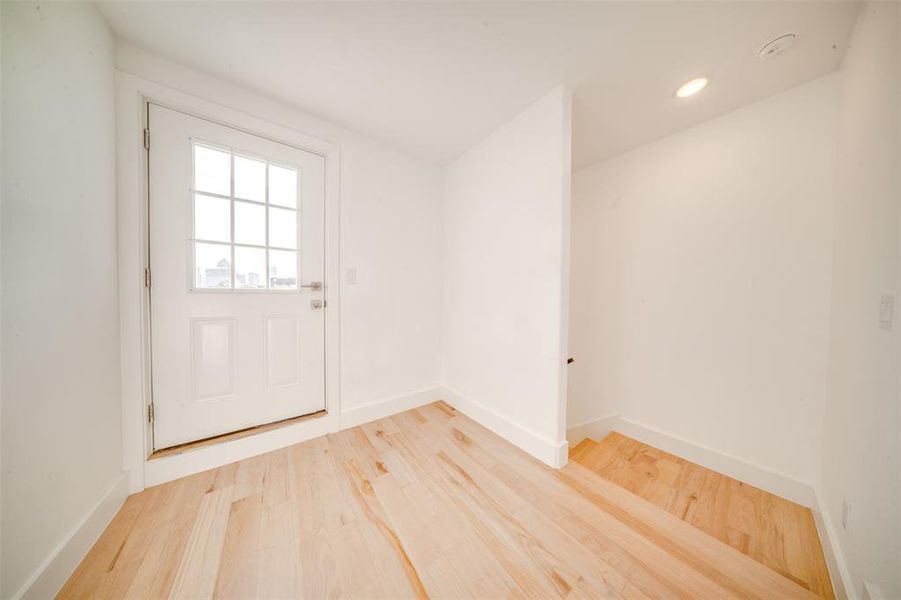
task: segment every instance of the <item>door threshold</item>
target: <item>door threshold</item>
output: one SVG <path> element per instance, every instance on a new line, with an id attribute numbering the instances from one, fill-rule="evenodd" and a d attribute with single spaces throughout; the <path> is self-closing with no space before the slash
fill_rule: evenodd
<path id="1" fill-rule="evenodd" d="M 278 429 L 296 424 L 305 421 L 323 417 L 328 414 L 325 409 L 314 413 L 289 418 L 261 425 L 246 428 L 232 432 L 218 435 L 154 451 L 147 460 L 153 460 L 172 456 L 214 445 L 240 439 Z"/>

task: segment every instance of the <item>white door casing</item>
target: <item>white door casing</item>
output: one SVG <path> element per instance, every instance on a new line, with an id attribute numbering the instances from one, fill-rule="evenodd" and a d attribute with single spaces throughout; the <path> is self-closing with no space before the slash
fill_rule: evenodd
<path id="1" fill-rule="evenodd" d="M 325 312 L 323 291 L 300 286 L 325 281 L 325 160 L 322 156 L 151 103 L 147 114 L 153 149 L 149 153 L 149 236 L 151 277 L 151 347 L 155 450 L 325 409 Z M 297 181 L 296 212 L 291 211 L 290 181 Z M 216 166 L 225 166 L 226 178 Z"/>

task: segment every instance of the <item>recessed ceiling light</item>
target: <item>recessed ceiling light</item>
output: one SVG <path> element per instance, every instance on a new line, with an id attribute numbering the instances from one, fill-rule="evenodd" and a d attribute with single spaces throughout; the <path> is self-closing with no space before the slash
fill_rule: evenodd
<path id="1" fill-rule="evenodd" d="M 697 93 L 706 87 L 708 83 L 707 79 L 702 77 L 691 80 L 681 86 L 676 93 L 677 97 L 682 98 L 687 98 Z"/>

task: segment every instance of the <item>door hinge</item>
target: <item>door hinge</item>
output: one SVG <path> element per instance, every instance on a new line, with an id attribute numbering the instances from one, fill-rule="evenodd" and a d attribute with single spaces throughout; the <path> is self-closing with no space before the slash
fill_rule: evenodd
<path id="1" fill-rule="evenodd" d="M 143 131 L 143 143 L 145 150 L 149 151 L 150 147 L 150 133 L 149 128 L 145 128 Z"/>
<path id="2" fill-rule="evenodd" d="M 154 422 L 154 407 L 153 403 L 149 403 L 148 406 L 147 415 L 149 424 Z"/>
<path id="3" fill-rule="evenodd" d="M 144 270 L 144 284 L 146 288 L 150 288 L 151 286 L 151 270 L 148 266 Z"/>

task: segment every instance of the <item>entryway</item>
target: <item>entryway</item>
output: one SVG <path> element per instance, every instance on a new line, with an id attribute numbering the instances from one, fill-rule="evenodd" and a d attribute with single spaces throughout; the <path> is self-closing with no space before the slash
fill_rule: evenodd
<path id="1" fill-rule="evenodd" d="M 149 137 L 149 231 L 151 330 L 153 448 L 157 450 L 320 411 L 325 408 L 325 206 L 325 159 L 319 155 L 152 103 L 148 107 Z"/>

